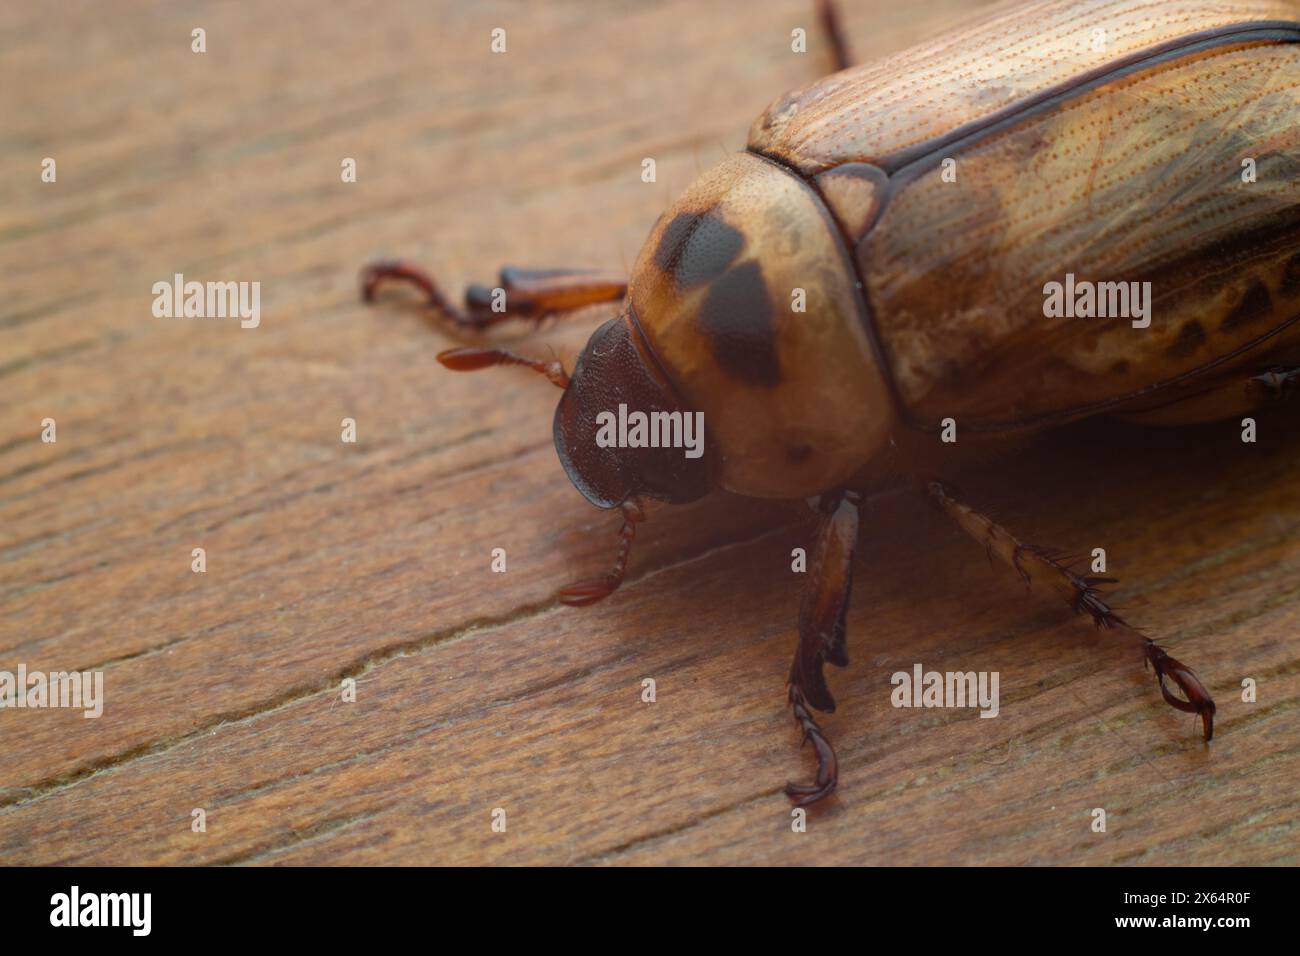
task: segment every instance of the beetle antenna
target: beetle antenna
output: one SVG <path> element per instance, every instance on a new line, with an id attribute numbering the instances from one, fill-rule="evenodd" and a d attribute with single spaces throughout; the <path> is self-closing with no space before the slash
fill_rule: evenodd
<path id="1" fill-rule="evenodd" d="M 472 371 L 499 365 L 517 365 L 529 368 L 545 376 L 554 384 L 562 389 L 567 389 L 571 381 L 559 359 L 549 361 L 529 358 L 502 349 L 467 347 L 445 350 L 437 355 L 437 360 L 447 368 L 457 371 Z"/>
<path id="2" fill-rule="evenodd" d="M 594 603 L 606 597 L 618 588 L 623 580 L 637 524 L 645 520 L 645 513 L 639 498 L 630 498 L 622 503 L 621 508 L 624 520 L 620 532 L 620 545 L 613 567 L 604 577 L 576 582 L 561 589 L 558 594 L 559 600 L 568 606 L 582 606 Z"/>

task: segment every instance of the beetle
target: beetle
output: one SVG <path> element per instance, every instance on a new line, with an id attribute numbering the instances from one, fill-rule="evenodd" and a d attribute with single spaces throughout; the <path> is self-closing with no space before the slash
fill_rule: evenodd
<path id="1" fill-rule="evenodd" d="M 655 224 L 628 280 L 599 272 L 502 270 L 499 281 L 509 308 L 494 313 L 489 289 L 471 285 L 460 308 L 427 273 L 403 261 L 376 261 L 362 272 L 365 300 L 388 279 L 415 283 L 438 315 L 459 330 L 476 334 L 507 318 L 535 319 L 605 302 L 621 302 L 620 313 L 595 330 L 570 376 L 561 364 L 486 346 L 454 348 L 437 357 L 454 371 L 517 364 L 542 373 L 563 390 L 552 425 L 557 455 L 572 484 L 595 506 L 622 512 L 621 545 L 609 575 L 562 589 L 564 604 L 588 605 L 619 587 L 645 499 L 684 504 L 718 487 L 751 497 L 812 500 L 821 518 L 798 616 L 798 642 L 788 679 L 788 705 L 818 760 L 815 778 L 785 789 L 800 806 L 822 799 L 837 787 L 838 759 L 812 712 L 835 709 L 823 666 L 848 664 L 845 625 L 863 493 L 901 476 L 914 481 L 947 516 L 1026 582 L 1058 593 L 1073 609 L 1141 648 L 1167 704 L 1200 717 L 1205 742 L 1213 738 L 1214 699 L 1193 671 L 1115 613 L 1098 590 L 1114 579 L 1080 575 L 1060 556 L 1028 544 L 957 496 L 938 471 L 957 456 L 1009 450 L 1032 433 L 1101 414 L 1159 426 L 1221 420 L 1277 400 L 1300 381 L 1300 4 L 1292 0 L 1050 0 L 1005 9 L 879 62 L 841 70 L 773 102 L 751 126 L 747 147 L 699 178 Z M 706 451 L 695 459 L 672 447 L 620 447 L 598 439 L 615 408 L 661 416 L 703 413 Z M 839 60 L 848 59 L 833 7 L 824 2 L 821 14 Z M 958 427 L 963 439 L 953 447 L 943 437 Z"/>

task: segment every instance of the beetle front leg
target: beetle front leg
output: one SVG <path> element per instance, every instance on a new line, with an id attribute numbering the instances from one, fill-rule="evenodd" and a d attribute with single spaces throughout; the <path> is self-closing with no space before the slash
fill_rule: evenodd
<path id="1" fill-rule="evenodd" d="M 379 285 L 392 281 L 411 283 L 424 293 L 428 305 L 459 331 L 482 332 L 499 323 L 513 319 L 541 320 L 546 317 L 576 311 L 590 305 L 618 301 L 626 294 L 627 283 L 624 277 L 605 272 L 573 269 L 529 270 L 507 267 L 501 270 L 496 288 L 473 284 L 466 290 L 464 307 L 457 306 L 447 297 L 429 272 L 404 260 L 379 260 L 366 265 L 361 276 L 363 301 L 373 302 Z"/>
<path id="2" fill-rule="evenodd" d="M 927 489 L 932 499 L 968 534 L 1020 575 L 1028 587 L 1040 582 L 1060 594 L 1077 613 L 1088 613 L 1099 628 L 1109 629 L 1131 640 L 1143 650 L 1147 666 L 1153 669 L 1164 700 L 1176 709 L 1200 715 L 1203 725 L 1204 739 L 1208 742 L 1213 736 L 1214 701 L 1202 683 L 1188 667 L 1169 655 L 1163 648 L 1131 626 L 1104 602 L 1096 588 L 1098 584 L 1115 582 L 1112 578 L 1082 577 L 1041 549 L 1023 544 L 1009 532 L 991 519 L 952 497 L 940 482 L 931 482 Z M 1166 677 L 1179 687 L 1185 697 L 1173 695 L 1166 685 Z"/>
<path id="3" fill-rule="evenodd" d="M 802 807 L 828 796 L 837 785 L 838 765 L 835 752 L 810 711 L 810 707 L 831 714 L 836 706 L 825 680 L 824 665 L 827 661 L 842 667 L 848 663 L 846 644 L 846 617 L 851 591 L 853 558 L 858 534 L 860 497 L 856 492 L 846 491 L 824 496 L 818 504 L 823 516 L 799 613 L 799 641 L 790 671 L 788 700 L 805 741 L 813 744 L 819 762 L 815 781 L 809 784 L 787 784 L 786 793 Z"/>

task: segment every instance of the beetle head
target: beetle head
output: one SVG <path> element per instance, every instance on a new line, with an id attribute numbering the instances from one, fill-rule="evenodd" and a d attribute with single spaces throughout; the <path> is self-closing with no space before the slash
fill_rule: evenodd
<path id="1" fill-rule="evenodd" d="M 589 501 L 601 508 L 614 508 L 633 498 L 646 497 L 680 504 L 703 497 L 713 485 L 713 454 L 700 425 L 702 416 L 685 407 L 655 361 L 639 331 L 630 302 L 622 315 L 605 323 L 593 334 L 580 357 L 554 416 L 553 434 L 557 454 L 570 479 Z M 661 447 L 650 447 L 647 443 L 653 435 L 685 437 L 698 444 L 696 448 L 682 447 L 682 443 L 654 442 Z M 646 424 L 636 436 L 638 416 Z"/>

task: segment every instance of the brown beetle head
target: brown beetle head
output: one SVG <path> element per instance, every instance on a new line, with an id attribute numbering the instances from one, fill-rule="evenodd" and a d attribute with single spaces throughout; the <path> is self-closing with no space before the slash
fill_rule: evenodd
<path id="1" fill-rule="evenodd" d="M 814 189 L 788 170 L 745 152 L 727 160 L 700 178 L 657 222 L 633 269 L 623 312 L 593 333 L 570 379 L 558 361 L 544 362 L 493 349 L 460 349 L 438 356 L 449 367 L 465 370 L 500 364 L 523 364 L 566 389 L 554 418 L 554 440 L 559 458 L 574 485 L 597 507 L 614 508 L 643 496 L 677 504 L 697 499 L 715 486 L 752 497 L 801 499 L 850 484 L 887 448 L 894 423 L 894 406 L 883 364 L 877 359 L 854 261 L 830 211 Z M 697 457 L 680 443 L 644 439 L 674 430 L 685 439 L 688 419 L 692 438 L 707 437 Z M 636 441 L 634 416 L 652 419 Z"/>
<path id="2" fill-rule="evenodd" d="M 642 337 L 629 302 L 622 315 L 605 323 L 593 334 L 580 357 L 554 416 L 553 434 L 557 454 L 570 479 L 589 501 L 601 508 L 615 508 L 632 498 L 646 497 L 681 504 L 704 496 L 713 485 L 714 457 L 703 432 L 702 416 L 685 407 L 661 370 Z"/>

